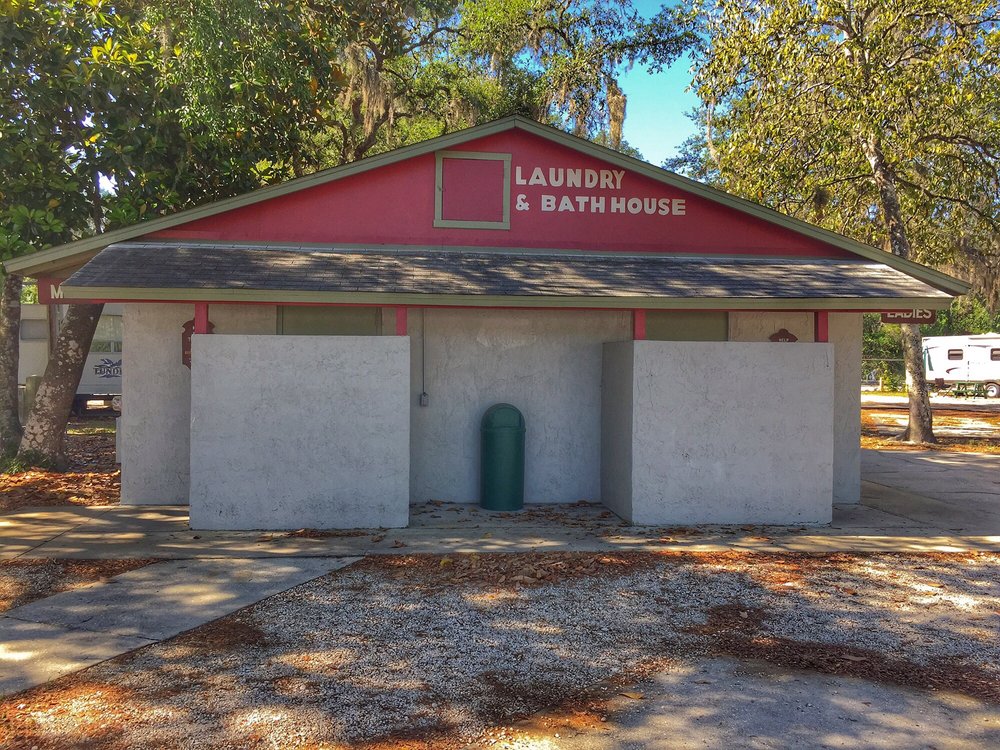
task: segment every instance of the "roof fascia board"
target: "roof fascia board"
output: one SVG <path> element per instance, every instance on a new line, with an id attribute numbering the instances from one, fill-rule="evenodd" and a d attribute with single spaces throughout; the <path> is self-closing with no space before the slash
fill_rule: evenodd
<path id="1" fill-rule="evenodd" d="M 9 273 L 18 273 L 31 277 L 58 275 L 64 271 L 68 271 L 66 277 L 95 257 L 104 248 L 97 248 L 87 251 L 77 251 L 67 258 L 56 258 L 31 264 L 29 272 L 25 273 L 15 266 L 29 258 L 36 259 L 41 253 L 34 253 L 4 262 L 4 265 Z"/>
<path id="2" fill-rule="evenodd" d="M 358 304 L 393 306 L 526 307 L 636 309 L 719 309 L 742 310 L 855 310 L 946 309 L 952 301 L 952 297 L 846 298 L 662 298 L 637 296 L 624 297 L 467 295 L 405 294 L 348 292 L 318 292 L 295 290 L 196 289 L 114 287 L 75 287 L 62 285 L 63 301 L 87 300 L 198 302 L 232 302 Z"/>

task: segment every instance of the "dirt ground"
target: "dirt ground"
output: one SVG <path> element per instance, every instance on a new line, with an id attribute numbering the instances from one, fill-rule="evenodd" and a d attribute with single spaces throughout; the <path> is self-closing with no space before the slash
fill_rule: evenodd
<path id="1" fill-rule="evenodd" d="M 961 407 L 937 405 L 933 407 L 934 421 L 934 431 L 939 443 L 931 446 L 912 446 L 894 439 L 906 426 L 908 416 L 907 405 L 867 404 L 862 407 L 862 447 L 884 450 L 897 450 L 932 449 L 944 451 L 992 453 L 1000 455 L 1000 401 L 994 405 Z"/>
<path id="2" fill-rule="evenodd" d="M 73 418 L 68 427 L 65 446 L 69 465 L 67 472 L 56 472 L 35 468 L 15 473 L 0 473 L 0 511 L 13 510 L 25 507 L 71 505 L 93 506 L 118 504 L 120 496 L 120 468 L 115 462 L 115 425 L 113 416 Z"/>
<path id="3" fill-rule="evenodd" d="M 533 721 L 540 726 L 595 725 L 605 719 L 608 697 L 631 693 L 633 683 L 679 660 L 708 656 L 725 656 L 970 696 L 986 705 L 1000 705 L 1000 553 L 781 555 L 731 552 L 660 554 L 641 553 L 417 556 L 370 558 L 177 637 L 0 701 L 0 747 L 66 748 L 363 748 L 385 750 L 414 747 L 447 750 L 498 743 Z"/>
<path id="4" fill-rule="evenodd" d="M 85 560 L 32 559 L 0 560 L 0 614 L 14 608 L 54 594 L 88 585 L 149 564 L 156 561 L 149 559 Z"/>

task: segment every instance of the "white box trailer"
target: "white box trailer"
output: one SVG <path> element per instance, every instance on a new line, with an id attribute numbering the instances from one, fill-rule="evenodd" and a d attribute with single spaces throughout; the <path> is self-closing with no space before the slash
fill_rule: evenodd
<path id="1" fill-rule="evenodd" d="M 78 413 L 84 410 L 89 401 L 100 401 L 110 404 L 111 398 L 122 395 L 122 304 L 106 304 L 96 330 L 81 378 L 74 404 L 74 411 Z M 57 305 L 25 304 L 21 306 L 21 323 L 19 337 L 19 356 L 18 379 L 19 386 L 23 387 L 27 377 L 44 374 L 53 341 L 65 312 L 65 306 Z"/>
<path id="2" fill-rule="evenodd" d="M 957 386 L 971 386 L 982 389 L 986 396 L 993 398 L 1000 397 L 1000 334 L 988 333 L 978 335 L 927 337 L 923 339 L 923 353 L 927 381 L 940 387 Z"/>

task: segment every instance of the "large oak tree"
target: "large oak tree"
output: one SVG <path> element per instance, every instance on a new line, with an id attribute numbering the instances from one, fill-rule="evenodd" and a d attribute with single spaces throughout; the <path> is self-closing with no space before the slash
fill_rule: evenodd
<path id="1" fill-rule="evenodd" d="M 637 18 L 626 0 L 532 0 L 468 2 L 453 0 L 371 3 L 360 0 L 64 0 L 8 0 L 0 17 L 0 254 L 10 257 L 312 172 L 507 114 L 520 113 L 620 147 L 625 99 L 616 81 L 619 67 L 653 49 L 661 60 L 677 53 L 683 40 L 667 32 L 637 37 Z M 65 425 L 100 308 L 72 304 L 20 442 L 21 458 L 60 464 Z M 6 278 L 0 321 L 0 444 L 17 443 L 19 435 L 16 407 L 18 279 Z"/>
<path id="2" fill-rule="evenodd" d="M 689 145 L 682 158 L 669 164 L 715 182 L 725 189 L 878 246 L 906 259 L 951 266 L 987 287 L 995 283 L 1000 197 L 1000 13 L 997 3 L 980 0 L 733 0 L 723 3 L 690 0 L 682 13 L 696 39 L 694 86 L 703 104 L 699 117 L 705 131 Z M 906 366 L 911 382 L 909 423 L 903 438 L 913 442 L 934 441 L 918 326 L 902 327 Z"/>

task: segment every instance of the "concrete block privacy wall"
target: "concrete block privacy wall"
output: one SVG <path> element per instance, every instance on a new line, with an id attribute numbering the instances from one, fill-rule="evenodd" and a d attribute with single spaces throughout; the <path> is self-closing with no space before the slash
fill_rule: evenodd
<path id="1" fill-rule="evenodd" d="M 636 524 L 829 523 L 832 514 L 834 405 L 834 351 L 830 344 L 708 343 L 641 341 L 605 344 L 603 365 L 605 394 L 602 424 L 602 490 L 604 502 L 619 515 Z"/>
<path id="2" fill-rule="evenodd" d="M 191 392 L 191 527 L 197 529 L 251 529 L 403 527 L 408 524 L 410 433 L 410 339 L 402 336 L 264 336 L 204 335 L 193 337 Z"/>
<path id="3" fill-rule="evenodd" d="M 527 420 L 527 502 L 571 502 L 579 499 L 614 501 L 602 484 L 601 416 L 615 401 L 615 388 L 606 377 L 601 395 L 602 344 L 631 339 L 630 313 L 609 311 L 411 310 L 408 324 L 413 341 L 409 389 L 410 429 L 410 502 L 432 499 L 472 502 L 478 500 L 479 420 L 484 409 L 499 401 L 509 401 L 523 410 Z M 190 372 L 181 362 L 181 327 L 193 317 L 193 305 L 129 304 L 125 306 L 124 407 L 122 418 L 122 502 L 126 504 L 187 503 L 189 498 L 190 428 Z M 859 390 L 861 315 L 831 314 L 830 338 L 836 349 L 834 400 L 834 502 L 857 502 L 860 495 Z M 813 340 L 811 313 L 730 313 L 730 339 L 761 342 L 780 327 L 788 328 L 804 342 Z M 268 306 L 213 305 L 209 312 L 217 334 L 275 334 L 276 308 Z M 711 374 L 717 389 L 727 389 L 732 366 Z M 623 406 L 612 411 L 618 418 L 631 420 L 631 411 Z M 386 310 L 385 331 L 395 329 L 393 310 Z M 419 407 L 419 395 L 424 388 L 431 396 L 428 407 Z M 626 464 L 614 461 L 612 474 Z M 793 379 L 782 373 L 782 384 Z"/>
<path id="4" fill-rule="evenodd" d="M 121 420 L 121 503 L 126 504 L 187 504 L 189 491 L 190 370 L 182 363 L 181 353 L 183 324 L 193 319 L 194 307 L 188 304 L 124 304 L 123 309 L 123 408 Z M 274 334 L 276 322 L 276 308 L 272 306 L 230 305 L 210 308 L 210 318 L 217 333 Z"/>
<path id="5" fill-rule="evenodd" d="M 413 337 L 412 438 L 411 502 L 418 503 L 433 499 L 465 503 L 479 501 L 480 419 L 488 406 L 507 401 L 521 410 L 526 420 L 526 503 L 552 503 L 600 500 L 601 359 L 603 342 L 631 339 L 631 313 L 603 311 L 428 309 L 409 313 L 409 333 Z M 418 406 L 422 388 L 430 395 L 427 407 Z"/>
<path id="6" fill-rule="evenodd" d="M 860 502 L 861 491 L 860 470 L 860 387 L 862 348 L 862 315 L 855 313 L 830 313 L 829 318 L 829 342 L 834 345 L 836 358 L 834 396 L 835 425 L 834 454 L 834 503 L 855 504 Z M 799 342 L 812 342 L 814 338 L 814 317 L 812 313 L 788 312 L 734 312 L 729 315 L 730 328 L 728 340 L 744 342 L 768 342 L 769 336 L 783 328 L 795 335 Z"/>

